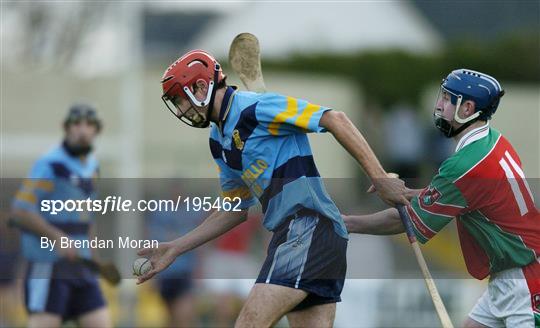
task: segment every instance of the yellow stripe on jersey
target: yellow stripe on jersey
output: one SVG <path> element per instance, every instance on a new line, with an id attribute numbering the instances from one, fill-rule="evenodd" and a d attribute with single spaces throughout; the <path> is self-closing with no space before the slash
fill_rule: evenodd
<path id="1" fill-rule="evenodd" d="M 244 200 L 245 199 L 250 199 L 252 196 L 250 191 L 249 188 L 245 187 L 239 187 L 237 188 L 225 191 L 222 192 L 222 196 L 231 198 L 238 197 Z"/>
<path id="2" fill-rule="evenodd" d="M 287 107 L 285 111 L 277 114 L 272 122 L 269 124 L 268 129 L 269 133 L 273 135 L 278 135 L 279 131 L 279 127 L 288 119 L 298 114 L 298 106 L 297 99 L 291 97 L 287 97 Z"/>
<path id="3" fill-rule="evenodd" d="M 28 202 L 34 204 L 37 202 L 36 197 L 34 194 L 24 191 L 19 191 L 15 196 L 15 198 L 19 200 Z"/>
<path id="4" fill-rule="evenodd" d="M 320 106 L 309 103 L 308 103 L 301 115 L 300 115 L 295 123 L 295 125 L 305 130 L 309 129 L 308 128 L 309 122 L 314 113 L 318 111 L 320 108 Z"/>
<path id="5" fill-rule="evenodd" d="M 25 179 L 23 182 L 24 189 L 31 190 L 35 188 L 44 190 L 49 192 L 53 190 L 53 182 L 49 180 L 43 180 Z"/>

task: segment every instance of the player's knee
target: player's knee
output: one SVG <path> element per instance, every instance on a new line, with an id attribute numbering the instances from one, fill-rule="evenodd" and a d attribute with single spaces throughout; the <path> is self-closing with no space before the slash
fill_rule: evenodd
<path id="1" fill-rule="evenodd" d="M 235 328 L 238 328 L 249 327 L 249 324 L 253 324 L 256 318 L 257 320 L 257 315 L 256 311 L 243 307 L 235 323 Z"/>
<path id="2" fill-rule="evenodd" d="M 257 311 L 257 310 L 251 307 L 243 307 L 237 319 L 235 324 L 235 328 L 240 328 L 271 327 L 273 323 L 270 318 L 267 318 L 262 315 L 261 311 Z"/>

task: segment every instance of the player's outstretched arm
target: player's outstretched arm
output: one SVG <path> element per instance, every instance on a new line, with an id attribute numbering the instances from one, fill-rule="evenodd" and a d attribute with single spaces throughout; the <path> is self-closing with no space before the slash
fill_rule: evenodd
<path id="1" fill-rule="evenodd" d="M 357 161 L 362 167 L 370 178 L 379 196 L 389 205 L 394 206 L 397 204 L 409 204 L 408 199 L 412 198 L 410 191 L 405 186 L 402 180 L 394 178 L 388 178 L 388 175 L 382 167 L 379 161 L 369 145 L 363 136 L 350 120 L 343 112 L 331 110 L 324 113 L 319 124 L 333 134 L 336 139 Z"/>
<path id="2" fill-rule="evenodd" d="M 350 233 L 370 234 L 377 235 L 389 235 L 403 233 L 405 231 L 398 212 L 394 207 L 389 209 L 368 215 L 343 215 L 343 218 L 348 231 Z"/>
<path id="3" fill-rule="evenodd" d="M 160 243 L 158 248 L 146 248 L 138 251 L 137 255 L 147 257 L 150 261 L 152 268 L 149 272 L 139 277 L 137 284 L 141 284 L 169 266 L 176 258 L 184 253 L 200 246 L 222 235 L 246 220 L 248 209 L 237 212 L 231 211 L 218 211 L 214 212 L 197 227 L 189 233 L 170 242 L 166 242 Z"/>

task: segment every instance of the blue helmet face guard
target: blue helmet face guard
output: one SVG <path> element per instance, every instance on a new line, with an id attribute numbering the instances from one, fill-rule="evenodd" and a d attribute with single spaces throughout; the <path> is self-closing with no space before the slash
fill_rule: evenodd
<path id="1" fill-rule="evenodd" d="M 464 102 L 463 96 L 452 92 L 444 87 L 444 81 L 443 79 L 436 101 L 434 108 L 433 117 L 435 125 L 445 136 L 450 137 L 454 136 L 456 129 L 453 128 L 452 123 L 454 121 L 460 124 L 473 123 L 480 115 L 482 111 L 477 111 L 472 115 L 466 118 L 461 118 L 459 115 L 459 108 Z M 443 110 L 440 105 L 444 102 L 443 98 L 447 96 L 450 98 L 450 103 L 455 106 L 454 114 L 451 120 L 442 116 Z"/>
<path id="2" fill-rule="evenodd" d="M 442 115 L 444 110 L 441 105 L 443 102 L 443 97 L 448 95 L 451 99 L 451 103 L 457 107 L 454 113 L 454 117 L 457 116 L 457 113 L 462 101 L 462 96 L 454 94 L 443 88 L 444 80 L 443 80 L 437 96 L 433 111 L 433 120 L 436 127 L 441 131 L 443 135 L 449 138 L 455 136 L 455 130 L 452 124 L 453 119 L 449 120 Z"/>
<path id="3" fill-rule="evenodd" d="M 505 94 L 497 80 L 489 75 L 474 71 L 465 69 L 453 70 L 442 82 L 434 109 L 434 122 L 437 128 L 447 137 L 452 137 L 458 134 L 477 120 L 481 120 L 485 121 L 489 120 L 498 107 L 500 98 Z M 441 97 L 448 95 L 452 104 L 457 106 L 451 121 L 441 115 L 442 111 L 439 107 Z M 466 101 L 473 101 L 475 105 L 475 113 L 467 118 L 461 118 L 459 115 L 459 108 Z M 455 128 L 451 125 L 454 121 L 462 125 L 458 128 Z"/>

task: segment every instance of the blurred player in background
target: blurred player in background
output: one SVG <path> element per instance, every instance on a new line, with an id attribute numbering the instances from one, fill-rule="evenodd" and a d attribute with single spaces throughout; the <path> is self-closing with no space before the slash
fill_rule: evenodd
<path id="1" fill-rule="evenodd" d="M 20 276 L 21 267 L 19 242 L 20 236 L 17 230 L 8 228 L 9 211 L 0 210 L 0 302 L 0 327 L 11 327 L 20 325 L 19 318 L 16 314 L 19 307 L 21 298 L 20 293 L 20 279 L 15 279 Z M 0 196 L 0 202 L 3 204 L 9 204 L 11 195 L 7 192 L 3 192 Z M 4 182 L 10 183 L 12 179 L 8 179 Z M 9 313 L 11 315 L 4 315 Z"/>
<path id="2" fill-rule="evenodd" d="M 159 275 L 157 281 L 161 297 L 166 303 L 169 316 L 169 327 L 193 327 L 198 325 L 196 321 L 196 313 L 194 296 L 192 291 L 194 282 L 193 280 L 194 272 L 198 264 L 198 255 L 193 252 L 189 252 L 178 258 L 166 269 Z M 157 240 L 161 242 L 173 239 L 179 235 L 183 235 L 194 229 L 203 219 L 201 212 L 168 209 L 159 211 L 152 212 L 147 216 L 146 225 L 148 239 Z M 181 189 L 177 187 L 169 194 L 171 199 L 176 199 L 179 195 L 184 196 Z"/>
<path id="3" fill-rule="evenodd" d="M 307 136 L 308 132 L 331 132 L 347 151 L 360 163 L 374 183 L 380 196 L 390 204 L 407 203 L 408 191 L 401 180 L 389 178 L 363 137 L 344 113 L 312 104 L 302 100 L 273 93 L 260 94 L 240 91 L 227 86 L 221 67 L 212 56 L 200 49 L 185 54 L 167 69 L 162 79 L 163 99 L 170 111 L 182 121 L 193 127 L 204 128 L 213 123 L 210 134 L 210 150 L 220 170 L 221 185 L 224 197 L 240 197 L 239 211 L 215 211 L 198 227 L 188 234 L 168 243 L 161 243 L 158 249 L 143 249 L 139 254 L 150 258 L 153 269 L 138 279 L 142 283 L 167 267 L 176 257 L 221 235 L 246 220 L 248 208 L 259 200 L 265 214 L 263 225 L 274 234 L 268 249 L 268 254 L 255 284 L 236 322 L 237 327 L 270 327 L 286 314 L 291 326 L 332 326 L 343 286 L 346 270 L 347 232 L 339 211 L 327 193 L 315 165 Z"/>
<path id="4" fill-rule="evenodd" d="M 92 218 L 88 212 L 62 211 L 54 215 L 41 210 L 40 204 L 41 200 L 83 200 L 95 197 L 94 180 L 98 174 L 98 163 L 92 152 L 92 145 L 102 126 L 95 109 L 88 104 L 75 104 L 70 109 L 64 121 L 64 141 L 37 160 L 16 195 L 13 204 L 13 219 L 15 224 L 23 229 L 22 244 L 23 255 L 29 261 L 25 281 L 25 303 L 29 316 L 28 327 L 60 327 L 64 319 L 76 319 L 81 327 L 111 327 L 110 319 L 96 276 L 89 269 L 78 262 L 76 258 L 92 258 L 91 249 L 84 248 L 78 249 L 60 248 L 60 241 L 62 237 L 81 240 L 89 238 L 92 233 L 93 225 Z M 57 241 L 53 252 L 46 248 L 41 248 L 40 241 L 41 236 Z"/>
<path id="5" fill-rule="evenodd" d="M 509 141 L 496 130 L 489 126 L 488 121 L 495 112 L 504 93 L 498 81 L 489 75 L 465 69 L 459 69 L 452 72 L 443 80 L 434 113 L 435 126 L 447 137 L 455 139 L 457 145 L 454 154 L 444 162 L 429 186 L 422 190 L 407 208 L 419 241 L 425 243 L 454 218 L 457 224 L 462 251 L 468 271 L 474 277 L 481 280 L 490 275 L 488 288 L 470 313 L 465 327 L 540 327 L 540 215 L 534 203 L 532 194 L 524 175 L 519 157 Z M 389 209 L 372 215 L 358 216 L 346 216 L 345 221 L 350 232 L 372 234 L 395 234 L 404 232 L 397 209 Z"/>

